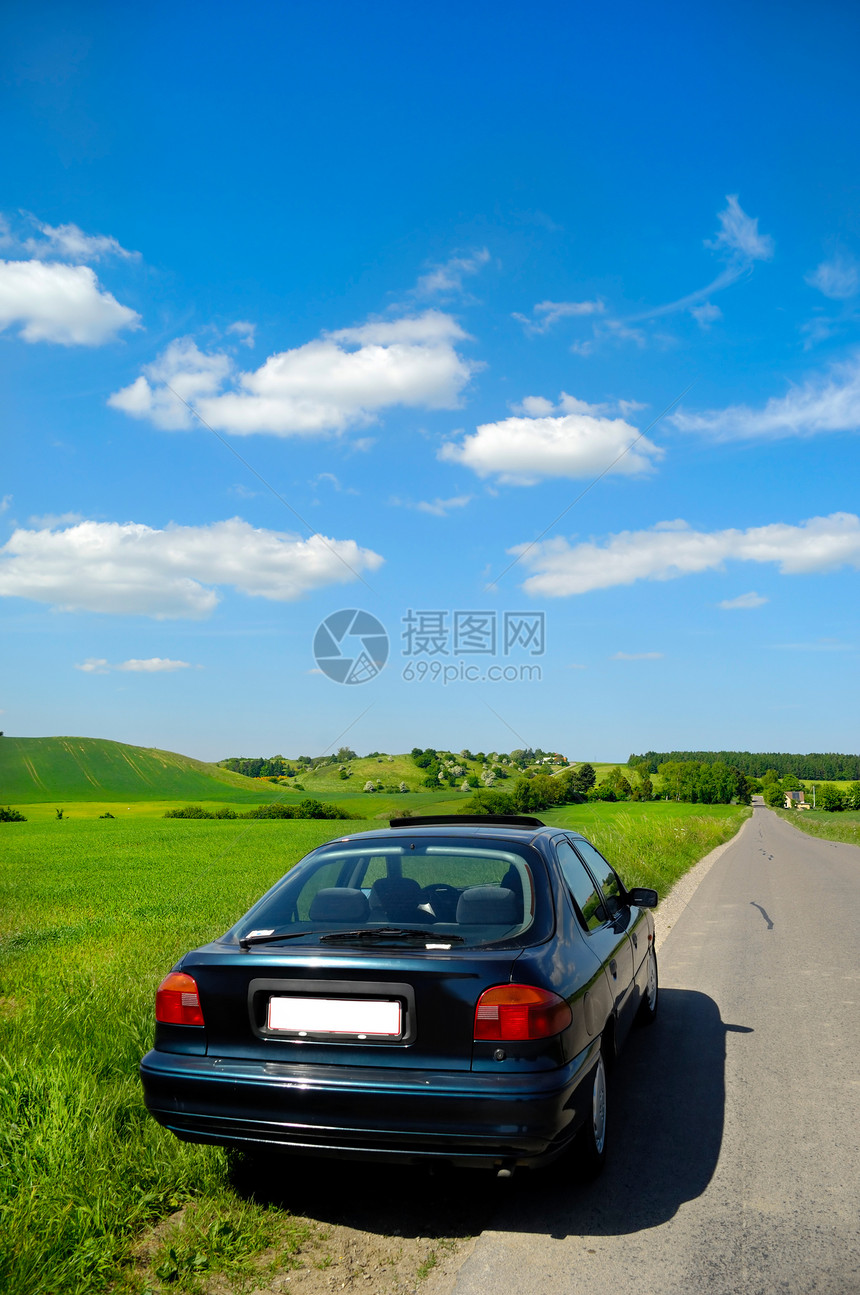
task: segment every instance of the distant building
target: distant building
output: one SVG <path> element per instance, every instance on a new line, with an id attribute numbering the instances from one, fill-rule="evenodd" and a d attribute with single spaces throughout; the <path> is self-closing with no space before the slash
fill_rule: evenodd
<path id="1" fill-rule="evenodd" d="M 798 809 L 810 809 L 809 805 L 805 800 L 805 795 L 803 790 L 792 790 L 785 793 L 785 800 L 784 807 L 787 809 L 793 808 Z"/>

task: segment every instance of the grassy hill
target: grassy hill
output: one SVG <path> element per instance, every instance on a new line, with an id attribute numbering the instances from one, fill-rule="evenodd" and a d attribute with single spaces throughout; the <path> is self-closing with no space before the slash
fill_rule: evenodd
<path id="1" fill-rule="evenodd" d="M 75 737 L 31 738 L 2 737 L 0 741 L 0 804 L 29 804 L 64 801 L 127 802 L 156 800 L 225 801 L 254 804 L 273 799 L 271 786 L 181 754 L 99 739 Z"/>
<path id="2" fill-rule="evenodd" d="M 250 777 L 176 753 L 93 738 L 71 737 L 31 738 L 0 737 L 0 804 L 54 807 L 77 802 L 91 806 L 90 814 L 117 804 L 147 806 L 160 815 L 169 804 L 215 802 L 237 808 L 282 799 L 292 802 L 313 795 L 361 817 L 384 818 L 408 809 L 415 813 L 456 813 L 472 793 L 444 786 L 431 791 L 421 785 L 426 771 L 416 765 L 409 754 L 359 757 L 339 765 L 321 764 L 314 768 L 301 768 L 297 777 L 274 780 Z M 479 776 L 494 763 L 452 757 L 469 774 Z M 509 768 L 509 777 L 496 782 L 497 789 L 511 791 L 521 770 Z M 594 764 L 598 778 L 604 777 L 610 765 Z M 368 780 L 379 787 L 372 795 L 363 791 Z M 408 786 L 408 794 L 398 791 L 401 782 Z"/>

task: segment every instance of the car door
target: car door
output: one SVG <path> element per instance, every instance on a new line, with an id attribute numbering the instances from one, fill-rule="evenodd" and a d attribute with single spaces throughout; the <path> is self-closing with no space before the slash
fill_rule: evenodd
<path id="1" fill-rule="evenodd" d="M 602 889 L 568 838 L 557 838 L 554 843 L 557 859 L 591 948 L 602 964 L 612 997 L 618 1023 L 619 1041 L 628 1028 L 632 996 L 633 966 L 632 948 L 623 927 L 607 908 Z"/>
<path id="2" fill-rule="evenodd" d="M 613 958 L 616 974 L 616 998 L 619 1024 L 622 1038 L 632 1023 L 640 999 L 635 982 L 635 969 L 647 950 L 647 939 L 639 926 L 644 915 L 641 909 L 632 910 L 626 900 L 625 888 L 611 866 L 593 845 L 583 838 L 576 838 L 573 845 L 597 884 L 608 919 L 608 925 L 617 941 Z M 645 942 L 640 956 L 639 945 Z"/>

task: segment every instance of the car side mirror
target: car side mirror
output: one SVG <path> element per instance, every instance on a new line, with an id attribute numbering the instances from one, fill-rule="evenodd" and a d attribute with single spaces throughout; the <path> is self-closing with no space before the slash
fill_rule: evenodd
<path id="1" fill-rule="evenodd" d="M 629 904 L 642 908 L 654 908 L 658 905 L 659 899 L 657 891 L 650 888 L 641 887 L 637 887 L 627 891 L 627 897 Z"/>

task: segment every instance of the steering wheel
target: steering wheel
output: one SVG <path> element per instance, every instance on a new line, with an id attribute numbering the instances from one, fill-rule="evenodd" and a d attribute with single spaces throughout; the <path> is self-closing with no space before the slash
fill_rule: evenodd
<path id="1" fill-rule="evenodd" d="M 455 921 L 457 905 L 462 891 L 455 886 L 443 883 L 438 883 L 426 886 L 422 890 L 422 900 L 430 904 L 437 919 L 444 921 Z"/>

